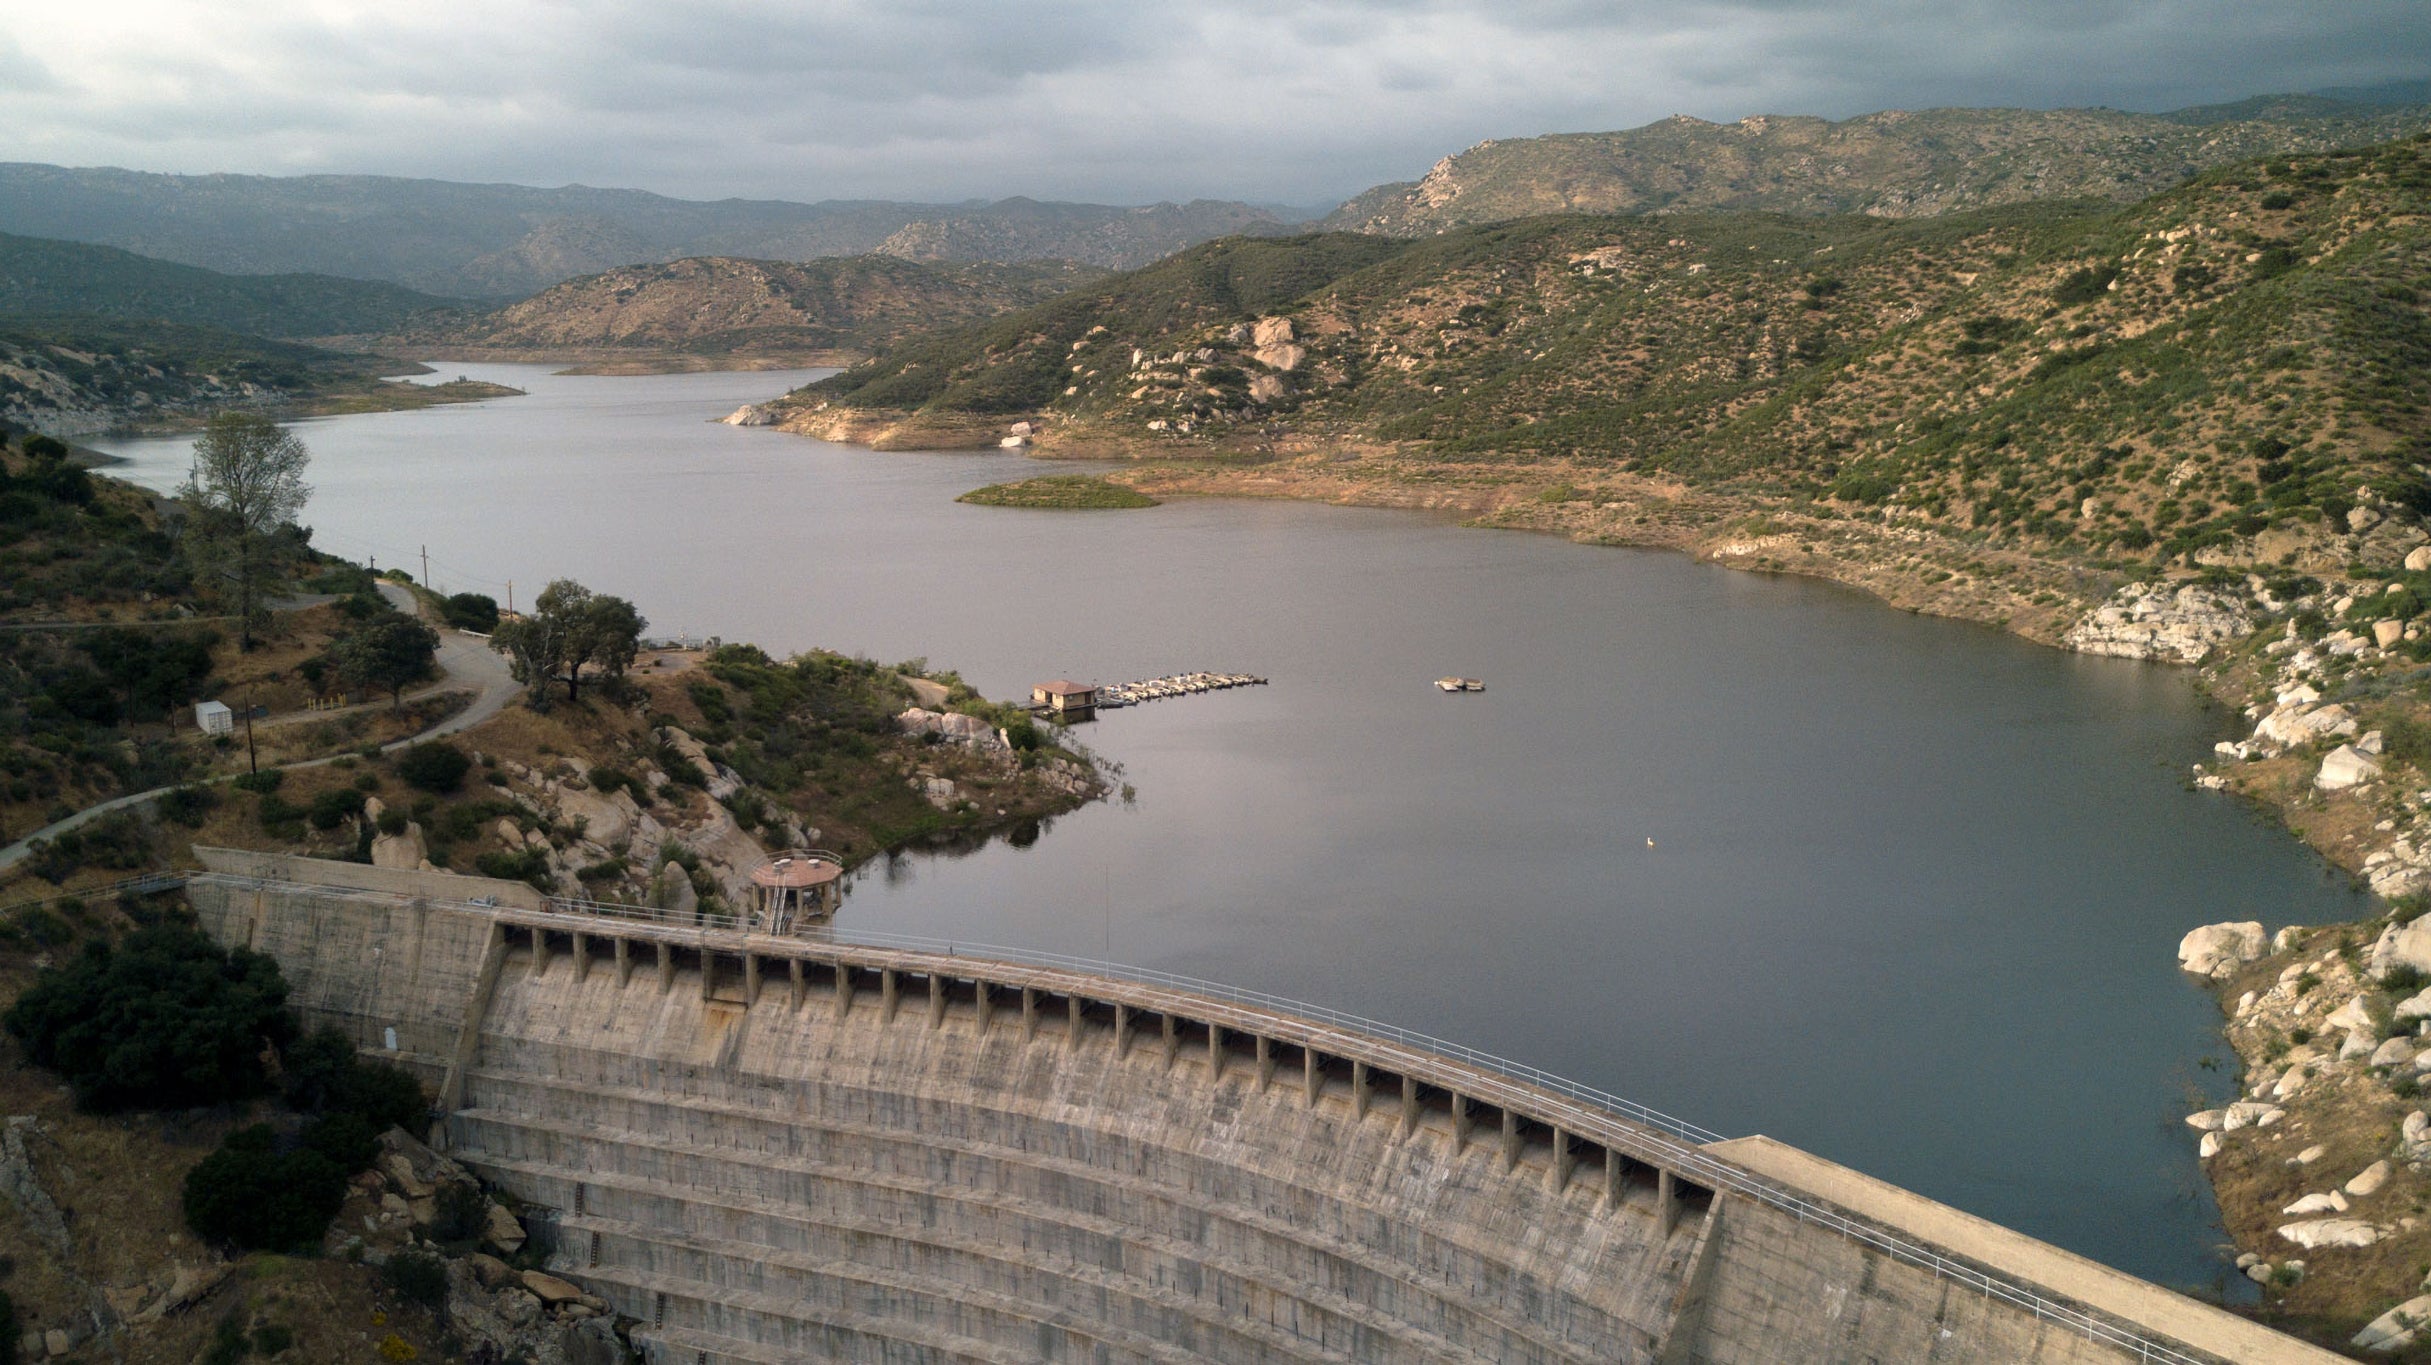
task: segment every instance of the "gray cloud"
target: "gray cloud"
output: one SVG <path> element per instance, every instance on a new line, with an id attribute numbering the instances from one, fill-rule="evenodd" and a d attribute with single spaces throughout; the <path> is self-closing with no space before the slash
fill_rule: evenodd
<path id="1" fill-rule="evenodd" d="M 509 0 L 404 7 L 358 0 L 263 0 L 245 9 L 156 0 L 67 7 L 52 0 L 0 0 L 0 157 L 179 171 L 370 172 L 478 180 L 629 185 L 689 196 L 962 198 L 1014 194 L 1127 202 L 1206 195 L 1314 202 L 1419 173 L 1437 157 L 1485 138 L 1634 126 L 1679 111 L 1724 121 L 1757 112 L 1851 115 L 1889 106 L 2093 104 L 2158 109 L 2265 93 L 2419 76 L 2431 68 L 2431 32 L 2416 0 L 2347 0 L 2331 7 L 2202 0 L 1754 0 L 1683 4 L 1642 0 L 1205 0 L 1193 6 L 952 0 L 584 0 Z"/>

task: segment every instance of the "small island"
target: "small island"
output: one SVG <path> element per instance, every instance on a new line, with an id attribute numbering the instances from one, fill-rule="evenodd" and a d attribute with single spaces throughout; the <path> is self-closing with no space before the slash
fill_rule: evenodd
<path id="1" fill-rule="evenodd" d="M 1061 509 L 1121 509 L 1160 506 L 1160 500 L 1129 487 L 1096 476 L 1066 475 L 1042 477 L 979 488 L 957 498 L 959 502 L 988 506 Z"/>

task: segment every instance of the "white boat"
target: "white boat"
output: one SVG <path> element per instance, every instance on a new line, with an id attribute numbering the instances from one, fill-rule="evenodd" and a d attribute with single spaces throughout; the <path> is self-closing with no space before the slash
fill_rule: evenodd
<path id="1" fill-rule="evenodd" d="M 1435 684 L 1443 692 L 1481 692 L 1485 690 L 1485 684 L 1479 679 L 1448 676 L 1437 680 Z"/>

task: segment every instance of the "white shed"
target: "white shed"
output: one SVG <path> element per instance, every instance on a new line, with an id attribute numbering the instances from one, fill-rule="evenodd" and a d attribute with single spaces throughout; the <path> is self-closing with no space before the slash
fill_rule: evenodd
<path id="1" fill-rule="evenodd" d="M 230 708 L 217 699 L 195 703 L 194 710 L 196 724 L 203 733 L 213 735 L 229 735 L 233 729 L 233 716 Z"/>

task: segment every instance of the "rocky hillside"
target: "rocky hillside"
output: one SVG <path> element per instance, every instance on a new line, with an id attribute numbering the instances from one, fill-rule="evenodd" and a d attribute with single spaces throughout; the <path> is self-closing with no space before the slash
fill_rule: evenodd
<path id="1" fill-rule="evenodd" d="M 980 320 L 1046 300 L 1103 273 L 1060 263 L 1024 265 L 930 265 L 878 254 L 795 263 L 712 257 L 622 268 L 566 282 L 516 304 L 454 326 L 405 335 L 399 341 L 530 349 L 637 348 L 697 355 L 869 352 L 930 326 Z"/>
<path id="2" fill-rule="evenodd" d="M 925 259 L 1078 261 L 1116 269 L 1139 266 L 1184 245 L 1234 232 L 1284 230 L 1273 213 L 1248 206 L 1208 201 L 1143 208 L 1007 200 L 1000 203 L 929 204 L 870 201 L 687 201 L 637 191 L 570 186 L 551 189 L 368 176 L 183 176 L 19 163 L 0 165 L 0 232 L 102 244 L 214 270 L 254 274 L 310 272 L 395 283 L 436 294 L 497 300 L 520 298 L 576 276 L 636 263 L 715 255 L 798 261 L 879 251 Z"/>
<path id="3" fill-rule="evenodd" d="M 0 318 L 0 423 L 68 436 L 121 428 L 187 424 L 223 407 L 257 408 L 292 414 L 400 407 L 513 392 L 488 385 L 432 388 L 385 382 L 379 376 L 397 372 L 397 362 L 204 327 L 86 317 Z"/>
<path id="4" fill-rule="evenodd" d="M 2431 108 L 2377 106 L 2310 97 L 2280 97 L 2152 115 L 2104 109 L 1886 111 L 1838 122 L 1812 117 L 1757 116 L 1721 125 L 1681 115 L 1634 130 L 1489 141 L 1439 162 L 1421 181 L 1378 186 L 1342 205 L 1321 227 L 1404 236 L 1544 214 L 1757 210 L 1796 214 L 1862 213 L 1897 218 L 2071 196 L 2129 202 L 2166 189 L 2204 170 L 2263 156 L 2314 153 L 2381 142 L 2431 128 Z"/>
<path id="5" fill-rule="evenodd" d="M 1344 235 L 1216 244 L 991 325 L 917 341 L 789 399 L 796 426 L 905 444 L 1028 418 L 1044 445 L 1188 456 L 1329 448 L 1326 480 L 1469 488 L 1480 511 L 1544 495 L 1525 519 L 1586 535 L 1664 538 L 1599 517 L 1655 487 L 1675 521 L 1689 492 L 1859 530 L 1925 529 L 1971 548 L 2124 568 L 2159 557 L 2345 562 L 2348 535 L 2431 506 L 2422 470 L 2431 337 L 2419 288 L 2430 249 L 2431 139 L 2361 151 L 2245 164 L 2129 207 L 2024 206 L 1907 220 L 1726 215 L 1535 219 L 1401 243 Z"/>

